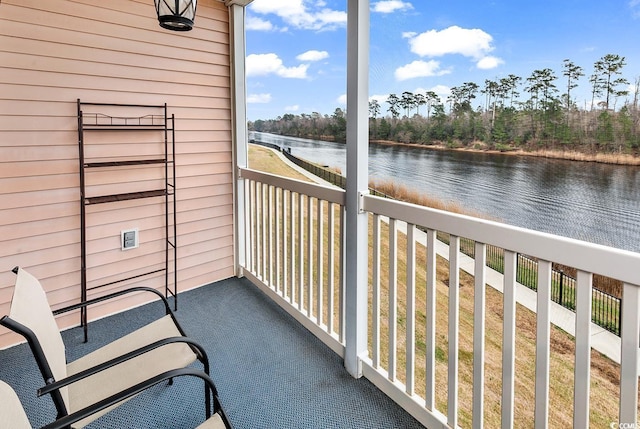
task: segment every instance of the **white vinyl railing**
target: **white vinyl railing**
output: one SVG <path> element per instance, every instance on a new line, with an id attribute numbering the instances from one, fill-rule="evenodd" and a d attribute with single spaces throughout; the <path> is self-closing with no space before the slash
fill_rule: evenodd
<path id="1" fill-rule="evenodd" d="M 343 267 L 344 191 L 246 169 L 241 171 L 245 182 L 245 223 L 246 227 L 245 236 L 245 275 L 250 278 L 306 327 L 342 356 L 344 352 Z"/>
<path id="2" fill-rule="evenodd" d="M 570 389 L 559 420 L 570 426 L 586 428 L 598 421 L 607 424 L 636 423 L 638 412 L 638 368 L 640 328 L 639 299 L 640 255 L 628 252 L 372 196 L 364 195 L 361 209 L 370 214 L 369 356 L 363 359 L 364 375 L 427 427 L 517 427 L 523 424 L 544 428 L 559 424 L 550 404 L 560 401 L 555 389 Z M 344 191 L 242 169 L 241 174 L 245 181 L 246 275 L 340 355 L 344 354 Z M 592 280 L 594 273 L 623 281 L 621 363 L 618 370 L 619 384 L 613 406 L 602 417 L 591 402 L 593 391 L 591 348 Z M 572 380 L 558 380 L 552 347 L 551 302 L 552 262 L 577 268 L 575 338 L 572 348 Z M 529 356 L 517 348 L 518 338 L 524 335 L 517 324 L 522 310 L 516 303 L 517 253 L 526 254 L 538 260 L 538 280 L 534 328 L 528 329 L 533 343 Z M 500 304 L 501 319 L 498 337 L 487 330 L 490 314 L 487 284 L 486 245 L 504 248 L 504 271 Z M 472 289 L 463 287 L 460 245 L 461 237 L 475 241 Z M 437 233 L 449 234 L 448 254 L 444 260 L 436 255 Z M 529 404 L 523 391 L 528 383 L 532 398 Z M 524 371 L 524 361 L 531 361 L 530 374 Z M 443 296 L 442 283 L 449 283 Z M 471 320 L 460 318 L 471 313 Z"/>
<path id="3" fill-rule="evenodd" d="M 561 396 L 551 389 L 570 389 L 573 393 L 561 411 L 573 427 L 589 427 L 594 418 L 604 419 L 605 424 L 636 423 L 638 407 L 638 345 L 640 336 L 638 304 L 640 277 L 640 254 L 610 248 L 372 196 L 364 196 L 363 209 L 373 215 L 372 295 L 376 301 L 388 293 L 387 311 L 381 303 L 373 303 L 372 352 L 366 376 L 388 393 L 395 389 L 394 399 L 416 415 L 426 409 L 428 416 L 418 418 L 428 427 L 484 427 L 488 412 L 486 405 L 487 397 L 491 397 L 491 409 L 499 407 L 498 421 L 501 427 L 508 428 L 530 425 L 543 428 L 557 425 L 556 416 L 550 417 L 550 404 Z M 599 416 L 590 402 L 592 391 L 591 339 L 592 279 L 594 273 L 623 281 L 622 342 L 619 391 L 616 395 L 618 410 L 604 410 L 604 416 Z M 568 380 L 558 379 L 552 368 L 550 313 L 551 309 L 552 261 L 578 269 L 575 333 L 572 386 L 566 386 Z M 500 392 L 488 392 L 485 365 L 489 357 L 485 348 L 487 339 L 486 250 L 488 244 L 504 249 L 504 264 L 502 310 L 501 356 L 491 356 L 501 362 Z M 523 310 L 516 306 L 517 253 L 530 255 L 538 260 L 538 278 L 533 355 L 524 357 L 516 345 L 518 337 L 524 335 L 517 325 L 517 314 Z M 439 231 L 449 234 L 446 305 L 438 305 L 436 275 L 439 266 L 447 263 L 436 258 L 436 235 Z M 462 257 L 460 246 L 461 237 L 476 241 L 473 292 L 461 288 L 460 269 Z M 461 347 L 461 294 L 474 293 L 471 309 L 472 339 L 471 356 L 461 356 L 470 349 Z M 422 290 L 425 308 L 420 308 L 423 318 L 416 317 L 416 290 Z M 521 390 L 527 383 L 532 385 L 532 407 L 521 403 L 526 396 Z M 530 379 L 525 380 L 523 360 L 533 360 Z M 460 404 L 460 393 L 469 390 L 469 403 Z M 426 247 L 418 263 L 416 243 Z M 437 389 L 439 372 L 445 373 L 442 389 Z M 472 372 L 463 386 L 461 382 L 463 371 Z M 380 326 L 386 326 L 386 345 L 380 334 Z M 436 332 L 437 322 L 444 319 L 445 327 Z M 418 378 L 418 350 L 422 356 L 420 374 Z M 418 287 L 415 274 L 419 274 L 424 284 Z M 382 284 L 380 275 L 386 269 L 386 284 Z M 385 259 L 380 254 L 380 249 L 389 248 Z M 389 356 L 381 360 L 381 345 Z M 399 326 L 405 332 L 402 339 L 396 331 Z M 404 237 L 402 249 L 397 243 L 399 236 Z M 421 393 L 416 395 L 416 387 L 423 383 Z M 388 269 L 380 265 L 383 259 L 388 261 Z M 440 369 L 435 366 L 444 361 L 447 367 Z M 445 337 L 446 349 L 441 344 L 439 337 Z M 380 233 L 384 223 L 387 237 Z M 527 416 L 522 409 L 533 408 Z M 397 267 L 405 265 L 404 275 Z M 402 368 L 397 355 L 403 356 Z"/>

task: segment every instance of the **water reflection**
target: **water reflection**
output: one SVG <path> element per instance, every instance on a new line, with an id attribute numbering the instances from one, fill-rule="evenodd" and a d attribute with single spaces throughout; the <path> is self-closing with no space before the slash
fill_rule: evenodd
<path id="1" fill-rule="evenodd" d="M 638 167 L 600 164 L 494 154 L 427 150 L 400 146 L 371 145 L 369 151 L 369 173 L 371 178 L 377 180 L 391 179 L 436 198 L 449 201 L 509 224 L 640 252 L 640 173 Z M 251 138 L 290 147 L 293 155 L 339 169 L 346 174 L 346 150 L 343 144 L 284 137 L 256 132 Z"/>

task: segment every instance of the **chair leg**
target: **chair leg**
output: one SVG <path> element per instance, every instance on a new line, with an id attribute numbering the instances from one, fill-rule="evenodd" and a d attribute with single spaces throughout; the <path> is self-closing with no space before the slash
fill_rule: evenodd
<path id="1" fill-rule="evenodd" d="M 205 407 L 206 419 L 209 419 L 211 416 L 211 395 L 209 387 L 205 384 L 205 401 L 206 405 Z"/>

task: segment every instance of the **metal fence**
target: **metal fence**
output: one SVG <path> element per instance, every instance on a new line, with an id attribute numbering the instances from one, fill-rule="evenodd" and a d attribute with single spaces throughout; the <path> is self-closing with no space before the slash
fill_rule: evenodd
<path id="1" fill-rule="evenodd" d="M 592 292 L 592 322 L 616 335 L 620 336 L 622 302 L 620 298 L 593 287 Z M 566 308 L 575 311 L 576 305 L 576 280 L 562 271 L 553 269 L 552 274 L 552 290 L 551 297 L 553 301 Z M 253 143 L 259 144 L 282 152 L 285 157 L 295 164 L 317 176 L 341 188 L 346 190 L 346 178 L 335 172 L 291 155 L 290 148 L 285 149 L 275 144 L 254 141 Z M 525 255 L 518 254 L 516 281 L 521 284 L 533 290 L 537 290 L 538 278 L 538 265 L 537 261 Z M 486 251 L 487 266 L 499 272 L 504 273 L 504 250 L 494 246 L 487 246 Z M 475 244 L 473 240 L 461 238 L 460 243 L 460 251 L 472 258 L 475 258 Z M 370 194 L 377 196 L 394 199 L 394 198 L 374 189 L 370 188 Z M 439 233 L 437 238 L 444 243 L 449 243 L 449 238 L 447 234 Z"/>
<path id="2" fill-rule="evenodd" d="M 598 325 L 619 336 L 621 323 L 621 299 L 606 292 L 600 290 L 594 287 L 592 290 L 592 321 Z M 553 301 L 569 309 L 574 311 L 576 307 L 576 280 L 561 270 L 553 270 L 552 275 L 552 286 L 551 297 Z M 524 255 L 518 255 L 518 260 L 517 281 L 533 290 L 536 290 L 537 280 L 537 270 L 538 262 Z"/>

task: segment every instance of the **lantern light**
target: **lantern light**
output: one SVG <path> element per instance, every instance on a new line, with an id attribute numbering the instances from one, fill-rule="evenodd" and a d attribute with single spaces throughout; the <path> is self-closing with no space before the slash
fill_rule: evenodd
<path id="1" fill-rule="evenodd" d="M 197 0 L 154 0 L 159 24 L 163 28 L 175 31 L 190 31 L 193 26 L 195 17 Z"/>

